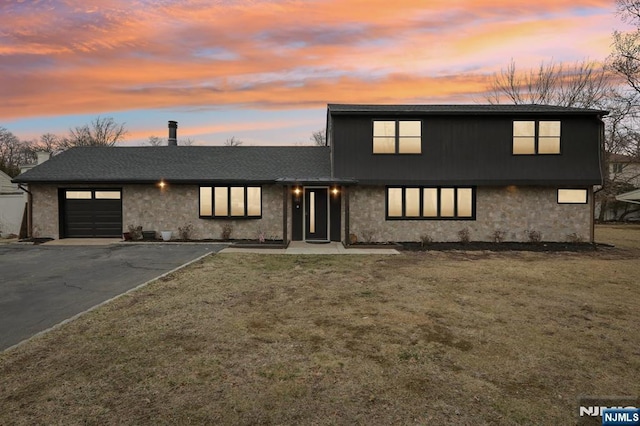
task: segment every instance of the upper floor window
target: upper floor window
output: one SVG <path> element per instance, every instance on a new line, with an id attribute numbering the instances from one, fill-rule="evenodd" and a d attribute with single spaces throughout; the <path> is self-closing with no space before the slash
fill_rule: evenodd
<path id="1" fill-rule="evenodd" d="M 222 186 L 208 187 L 204 186 L 200 188 L 200 217 L 229 218 L 239 218 L 244 217 L 253 218 L 257 218 L 261 217 L 261 187 L 257 186 Z"/>
<path id="2" fill-rule="evenodd" d="M 588 194 L 586 189 L 558 189 L 557 194 L 557 202 L 560 204 L 586 204 L 588 200 Z"/>
<path id="3" fill-rule="evenodd" d="M 421 121 L 409 121 L 392 120 L 388 121 L 373 121 L 373 154 L 421 154 L 421 129 L 422 125 Z"/>
<path id="4" fill-rule="evenodd" d="M 464 219 L 473 220 L 475 216 L 475 188 L 414 187 L 387 187 L 387 219 Z"/>
<path id="5" fill-rule="evenodd" d="M 560 154 L 561 121 L 513 121 L 513 155 Z"/>

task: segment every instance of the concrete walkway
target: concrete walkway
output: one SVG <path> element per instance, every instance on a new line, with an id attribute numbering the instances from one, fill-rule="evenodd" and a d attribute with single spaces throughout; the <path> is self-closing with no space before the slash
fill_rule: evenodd
<path id="1" fill-rule="evenodd" d="M 310 254 L 323 255 L 366 254 L 391 255 L 400 254 L 396 249 L 384 248 L 345 248 L 342 243 L 336 242 L 321 244 L 316 244 L 299 241 L 295 241 L 290 243 L 286 249 L 272 249 L 250 248 L 243 248 L 234 246 L 223 249 L 220 253 L 248 253 L 271 254 Z"/>

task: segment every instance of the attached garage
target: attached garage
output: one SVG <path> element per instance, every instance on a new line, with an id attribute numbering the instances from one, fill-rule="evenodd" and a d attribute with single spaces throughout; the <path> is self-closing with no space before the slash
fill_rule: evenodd
<path id="1" fill-rule="evenodd" d="M 68 238 L 88 238 L 111 237 L 120 237 L 122 233 L 122 193 L 120 189 L 74 189 L 60 189 L 61 223 L 61 236 Z"/>

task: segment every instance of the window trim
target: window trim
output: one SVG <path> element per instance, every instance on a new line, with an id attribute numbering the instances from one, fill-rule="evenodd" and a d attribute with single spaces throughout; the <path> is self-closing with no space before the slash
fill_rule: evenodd
<path id="1" fill-rule="evenodd" d="M 476 202 L 477 196 L 476 194 L 477 186 L 428 186 L 394 185 L 385 186 L 385 220 L 429 220 L 452 221 L 476 221 Z M 419 216 L 406 216 L 406 188 L 410 189 L 415 188 L 419 189 Z M 458 189 L 471 189 L 471 216 L 462 217 L 458 216 Z M 401 208 L 402 212 L 402 216 L 389 216 L 389 190 L 393 188 L 402 189 L 402 204 Z M 424 216 L 424 189 L 437 189 L 437 216 Z M 454 212 L 454 216 L 442 216 L 441 205 L 441 189 L 453 189 Z"/>
<path id="2" fill-rule="evenodd" d="M 198 214 L 200 219 L 231 219 L 235 220 L 250 219 L 261 219 L 263 211 L 263 190 L 262 185 L 242 184 L 218 184 L 216 185 L 199 185 L 198 190 Z M 231 188 L 243 188 L 244 202 L 244 215 L 231 215 Z M 227 215 L 216 215 L 215 204 L 215 188 L 222 187 L 227 188 Z M 260 188 L 260 199 L 259 203 L 260 207 L 260 215 L 249 215 L 248 196 L 248 188 Z M 202 206 L 201 189 L 204 188 L 211 188 L 211 215 L 202 215 Z"/>
<path id="3" fill-rule="evenodd" d="M 589 204 L 589 193 L 588 189 L 584 188 L 557 188 L 556 193 L 556 200 L 558 205 L 584 205 Z M 560 199 L 560 191 L 563 190 L 580 191 L 584 191 L 585 195 L 585 201 L 583 202 L 561 202 Z"/>
<path id="4" fill-rule="evenodd" d="M 378 156 L 379 155 L 422 155 L 423 151 L 423 119 L 386 119 L 380 118 L 378 119 L 372 119 L 371 123 L 372 137 L 371 141 L 372 155 Z M 394 153 L 388 152 L 375 153 L 374 149 L 374 143 L 376 138 L 374 129 L 375 125 L 374 122 L 395 122 L 394 147 Z M 420 136 L 400 136 L 400 122 L 416 122 L 420 123 Z M 420 140 L 420 152 L 400 152 L 400 143 L 401 139 L 419 138 Z"/>
<path id="5" fill-rule="evenodd" d="M 511 125 L 511 155 L 519 157 L 536 156 L 545 156 L 562 155 L 562 133 L 563 135 L 562 126 L 562 120 L 542 119 L 513 119 Z M 534 153 L 524 154 L 516 154 L 514 151 L 514 143 L 516 138 L 514 130 L 514 122 L 534 122 Z M 540 129 L 540 122 L 556 122 L 560 123 L 560 136 L 558 136 L 559 140 L 559 152 L 555 153 L 539 153 Z M 551 137 L 544 136 L 541 138 L 549 138 Z"/>

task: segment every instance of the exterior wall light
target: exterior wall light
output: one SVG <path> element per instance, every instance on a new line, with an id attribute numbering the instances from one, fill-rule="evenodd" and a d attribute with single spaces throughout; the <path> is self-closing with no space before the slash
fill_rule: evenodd
<path id="1" fill-rule="evenodd" d="M 162 180 L 158 183 L 158 187 L 159 186 L 161 190 L 165 188 L 166 186 L 166 182 L 165 184 L 164 180 Z"/>
<path id="2" fill-rule="evenodd" d="M 294 200 L 295 202 L 299 202 L 301 198 L 302 190 L 299 186 L 296 186 L 293 191 L 294 196 Z"/>
<path id="3" fill-rule="evenodd" d="M 331 193 L 335 196 L 337 196 L 339 192 L 339 189 L 336 187 L 334 187 L 331 191 Z"/>

